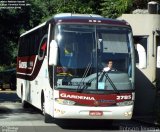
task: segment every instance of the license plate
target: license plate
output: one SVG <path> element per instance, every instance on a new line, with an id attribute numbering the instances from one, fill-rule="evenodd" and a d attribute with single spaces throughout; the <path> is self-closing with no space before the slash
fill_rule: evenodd
<path id="1" fill-rule="evenodd" d="M 102 116 L 103 114 L 103 112 L 101 111 L 89 111 L 89 115 L 92 116 Z"/>

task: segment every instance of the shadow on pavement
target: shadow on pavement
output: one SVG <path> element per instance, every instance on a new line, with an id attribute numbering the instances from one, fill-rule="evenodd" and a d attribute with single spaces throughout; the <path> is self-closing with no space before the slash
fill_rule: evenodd
<path id="1" fill-rule="evenodd" d="M 69 129 L 84 130 L 119 130 L 119 127 L 117 126 L 112 126 L 112 120 L 90 120 L 78 119 L 74 119 L 68 120 L 70 119 L 66 120 L 68 119 L 55 119 L 54 123 L 61 127 L 63 129 Z"/>

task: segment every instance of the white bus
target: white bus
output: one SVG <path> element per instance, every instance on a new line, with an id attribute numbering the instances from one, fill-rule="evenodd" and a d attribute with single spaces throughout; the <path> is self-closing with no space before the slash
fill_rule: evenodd
<path id="1" fill-rule="evenodd" d="M 22 103 L 24 107 L 29 103 L 38 108 L 41 109 L 44 114 L 44 118 L 45 122 L 49 122 L 51 117 L 55 118 L 72 119 L 131 119 L 132 115 L 134 100 L 134 77 L 135 69 L 133 41 L 131 28 L 127 22 L 123 21 L 115 20 L 104 18 L 98 15 L 85 15 L 65 13 L 66 14 L 58 14 L 44 23 L 26 32 L 20 36 L 19 44 L 19 48 L 17 60 L 17 94 L 22 99 Z M 115 63 L 113 65 L 116 71 L 109 71 L 107 72 L 103 71 L 104 64 L 109 60 L 111 60 Z"/>

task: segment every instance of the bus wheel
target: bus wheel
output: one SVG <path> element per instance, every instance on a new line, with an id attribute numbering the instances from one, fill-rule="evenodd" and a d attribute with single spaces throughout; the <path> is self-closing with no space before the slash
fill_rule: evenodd
<path id="1" fill-rule="evenodd" d="M 24 109 L 29 107 L 29 104 L 24 100 L 22 100 L 22 106 Z"/>
<path id="2" fill-rule="evenodd" d="M 52 123 L 53 122 L 53 118 L 49 115 L 46 113 L 45 112 L 44 118 L 44 122 L 47 123 Z"/>
<path id="3" fill-rule="evenodd" d="M 29 107 L 29 105 L 24 99 L 24 98 L 23 85 L 22 87 L 21 85 L 21 100 L 22 106 L 24 109 Z"/>
<path id="4" fill-rule="evenodd" d="M 42 100 L 42 113 L 44 116 L 44 122 L 47 123 L 52 123 L 53 122 L 53 118 L 48 114 L 45 112 L 45 102 L 43 98 Z"/>

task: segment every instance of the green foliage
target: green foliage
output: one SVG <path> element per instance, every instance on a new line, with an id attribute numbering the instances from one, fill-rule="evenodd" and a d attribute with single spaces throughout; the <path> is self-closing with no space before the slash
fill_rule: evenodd
<path id="1" fill-rule="evenodd" d="M 87 5 L 89 4 L 85 2 L 81 3 L 83 2 L 80 0 L 55 0 L 55 3 L 51 3 L 54 4 L 54 11 L 53 9 L 54 13 L 63 13 L 61 12 L 65 13 L 63 12 L 78 13 L 92 13 L 92 8 Z"/>
<path id="2" fill-rule="evenodd" d="M 2 72 L 6 70 L 11 69 L 16 67 L 16 66 L 15 62 L 14 64 L 7 65 L 3 64 L 5 65 L 0 65 L 0 72 Z"/>
<path id="3" fill-rule="evenodd" d="M 24 7 L 21 9 L 0 9 L 0 31 L 0 54 L 1 58 L 0 61 L 0 65 L 1 65 L 5 67 L 4 65 L 12 65 L 12 63 L 16 63 L 17 50 L 18 46 L 18 41 L 20 34 L 24 31 L 28 30 L 37 25 L 41 22 L 41 20 L 44 15 L 44 13 L 38 5 L 38 3 L 36 3 L 31 0 L 30 1 L 31 6 Z"/>
<path id="4" fill-rule="evenodd" d="M 149 0 L 27 0 L 27 3 L 31 5 L 29 6 L 24 7 L 21 9 L 0 9 L 0 57 L 1 55 L 0 64 L 0 69 L 2 69 L 8 65 L 11 65 L 16 64 L 16 60 L 18 43 L 19 36 L 24 32 L 36 26 L 45 21 L 51 17 L 55 14 L 60 13 L 70 12 L 71 13 L 80 13 L 87 14 L 85 13 L 91 14 L 91 13 L 103 15 L 103 16 L 111 18 L 115 18 L 119 16 L 123 13 L 128 13 L 137 8 L 147 8 L 147 4 Z M 160 0 L 154 0 L 156 1 L 160 3 Z"/>
<path id="5" fill-rule="evenodd" d="M 129 12 L 132 6 L 132 0 L 113 0 L 115 1 L 111 0 L 103 0 L 101 4 L 101 9 L 100 9 L 103 16 L 111 18 L 116 18 L 122 14 L 122 13 Z"/>
<path id="6" fill-rule="evenodd" d="M 0 60 L 0 64 L 5 64 L 10 65 L 11 62 L 12 64 L 12 49 L 17 48 L 17 45 L 12 43 L 13 41 L 14 43 L 18 40 L 19 34 L 19 30 L 20 28 L 18 23 L 20 23 L 17 20 L 17 15 L 14 15 L 18 12 L 15 10 L 2 10 L 1 12 L 0 10 L 0 15 L 1 19 L 0 24 L 0 41 L 1 39 L 0 44 L 0 54 L 1 58 Z"/>

